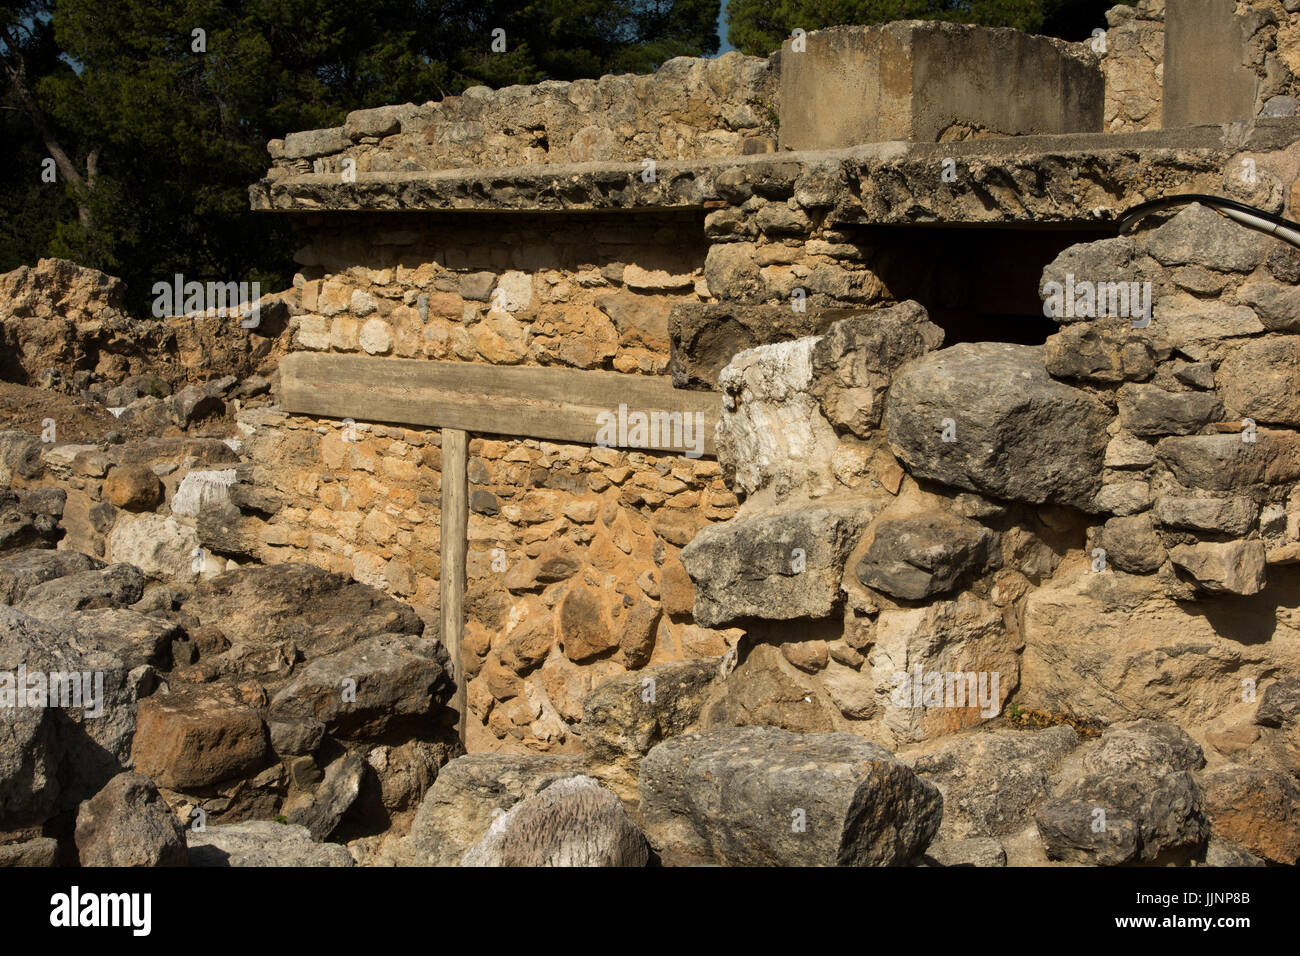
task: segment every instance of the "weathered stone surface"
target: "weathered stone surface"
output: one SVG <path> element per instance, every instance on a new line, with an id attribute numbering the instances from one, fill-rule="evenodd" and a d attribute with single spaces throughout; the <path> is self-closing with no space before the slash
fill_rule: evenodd
<path id="1" fill-rule="evenodd" d="M 352 753 L 347 753 L 327 766 L 323 778 L 314 791 L 309 805 L 294 810 L 288 817 L 289 824 L 305 826 L 314 840 L 323 841 L 335 831 L 345 815 L 358 798 L 367 766 L 364 760 Z"/>
<path id="2" fill-rule="evenodd" d="M 135 515 L 121 515 L 108 536 L 108 554 L 114 561 L 125 562 L 137 567 L 147 576 L 156 580 L 186 582 L 193 581 L 198 574 L 196 558 L 199 542 L 194 528 L 169 515 L 143 513 Z"/>
<path id="3" fill-rule="evenodd" d="M 353 858 L 342 845 L 314 842 L 306 827 L 263 821 L 251 821 L 240 823 L 209 826 L 202 831 L 188 833 L 190 866 L 219 867 L 346 867 L 355 865 Z"/>
<path id="4" fill-rule="evenodd" d="M 618 647 L 618 637 L 605 620 L 601 603 L 593 591 L 578 581 L 564 595 L 558 610 L 559 640 L 567 658 L 577 662 L 585 661 Z"/>
<path id="5" fill-rule="evenodd" d="M 1202 725 L 1241 698 L 1241 673 L 1290 672 L 1299 665 L 1289 609 L 1296 601 L 1284 597 L 1281 610 L 1269 591 L 1254 597 L 1207 597 L 1196 604 L 1196 615 L 1165 595 L 1159 576 L 1133 576 L 1113 571 L 1094 573 L 1085 560 L 1062 567 L 1051 582 L 1027 594 L 1023 614 L 1024 651 L 1017 702 L 1023 707 L 1116 721 L 1144 717 L 1170 719 L 1189 727 Z M 1271 570 L 1279 596 L 1298 583 L 1291 568 Z"/>
<path id="6" fill-rule="evenodd" d="M 814 379 L 812 354 L 818 339 L 805 338 L 773 345 L 760 346 L 738 354 L 719 374 L 719 388 L 723 393 L 722 412 L 717 429 L 717 454 L 725 472 L 733 476 L 731 484 L 750 495 L 769 488 L 778 500 L 802 488 L 822 495 L 832 487 L 832 460 L 839 441 L 811 391 Z"/>
<path id="7" fill-rule="evenodd" d="M 1000 610 L 969 592 L 962 592 L 953 600 L 941 601 L 915 608 L 882 610 L 877 620 L 874 644 L 867 655 L 871 678 L 885 729 L 901 744 L 946 734 L 997 716 L 1018 682 L 1020 637 L 1007 629 Z"/>
<path id="8" fill-rule="evenodd" d="M 799 48 L 787 38 L 781 50 L 780 142 L 783 149 L 831 149 L 890 140 L 937 142 L 991 130 L 1004 135 L 1101 129 L 1104 83 L 1098 66 L 1058 42 L 1017 32 L 937 22 L 908 21 L 875 26 L 836 26 L 801 35 Z"/>
<path id="9" fill-rule="evenodd" d="M 322 722 L 333 735 L 352 738 L 373 738 L 398 721 L 430 715 L 450 698 L 452 692 L 445 649 L 437 642 L 393 634 L 366 638 L 346 649 L 311 660 L 272 698 L 271 713 L 278 718 L 288 717 L 313 718 Z"/>
<path id="10" fill-rule="evenodd" d="M 713 303 L 682 303 L 673 306 L 668 319 L 668 332 L 671 343 L 669 368 L 676 388 L 717 388 L 720 371 L 739 353 L 759 346 L 820 334 L 837 322 L 854 314 L 854 310 L 811 308 L 799 313 L 785 305 L 751 305 L 729 302 Z"/>
<path id="11" fill-rule="evenodd" d="M 1242 497 L 1216 498 L 1201 498 L 1162 496 L 1156 500 L 1154 510 L 1156 518 L 1164 526 L 1235 535 L 1243 535 L 1253 527 L 1259 509 L 1252 500 Z"/>
<path id="12" fill-rule="evenodd" d="M 611 678 L 598 684 L 584 700 L 581 728 L 585 765 L 590 773 L 606 782 L 622 796 L 634 796 L 640 760 L 659 742 L 694 728 L 699 720 L 709 692 L 718 676 L 719 657 L 698 660 L 663 663 Z"/>
<path id="13" fill-rule="evenodd" d="M 41 695 L 33 699 L 51 706 L 4 707 L 0 743 L 1 760 L 13 776 L 5 778 L 13 789 L 0 785 L 0 807 L 37 817 L 47 801 L 57 795 L 61 809 L 71 809 L 100 790 L 107 781 L 125 768 L 135 727 L 138 684 L 120 659 L 92 640 L 81 641 L 73 630 L 59 622 L 39 620 L 13 609 L 0 607 L 0 674 L 16 674 L 22 666 L 30 676 L 41 675 L 46 679 L 35 684 Z M 60 678 L 57 689 L 50 679 L 52 674 Z"/>
<path id="14" fill-rule="evenodd" d="M 1151 385 L 1127 385 L 1118 390 L 1120 423 L 1135 435 L 1146 437 L 1165 435 L 1185 435 L 1194 433 L 1207 424 L 1222 417 L 1223 407 L 1215 395 L 1201 392 L 1171 392 Z"/>
<path id="15" fill-rule="evenodd" d="M 1048 338 L 1044 345 L 1045 366 L 1049 374 L 1056 378 L 1103 382 L 1141 381 L 1151 377 L 1156 367 L 1156 351 L 1148 341 L 1136 337 L 1129 319 L 1101 318 L 1093 321 L 1070 324 Z"/>
<path id="16" fill-rule="evenodd" d="M 0 430 L 0 485 L 10 485 L 15 478 L 24 479 L 33 479 L 39 477 L 45 467 L 42 458 L 42 443 L 38 437 L 17 430 Z"/>
<path id="17" fill-rule="evenodd" d="M 64 510 L 66 493 L 62 488 L 45 488 L 23 491 L 16 491 L 0 488 L 0 553 L 41 547 L 53 548 L 65 534 L 60 522 Z"/>
<path id="18" fill-rule="evenodd" d="M 1206 268 L 1227 271 L 1250 272 L 1261 262 L 1266 251 L 1267 240 L 1258 232 L 1243 228 L 1222 215 L 1198 204 L 1192 204 L 1182 209 L 1168 221 L 1152 232 L 1147 239 L 1147 248 L 1150 255 L 1164 266 L 1198 265 Z"/>
<path id="19" fill-rule="evenodd" d="M 149 467 L 143 464 L 126 464 L 116 466 L 110 470 L 104 484 L 104 497 L 116 507 L 131 511 L 140 511 L 151 510 L 162 501 L 164 493 L 162 485 L 158 478 Z"/>
<path id="20" fill-rule="evenodd" d="M 944 512 L 911 517 L 882 520 L 874 526 L 872 544 L 854 570 L 858 580 L 865 585 L 906 600 L 918 600 L 951 591 L 966 573 L 982 571 L 989 560 L 993 534 L 978 523 Z"/>
<path id="21" fill-rule="evenodd" d="M 972 838 L 961 840 L 943 840 L 932 843 L 925 853 L 925 864 L 947 867 L 959 866 L 988 867 L 1001 867 L 1007 865 L 1008 859 L 1006 850 L 999 841 L 991 838 Z"/>
<path id="22" fill-rule="evenodd" d="M 1235 842 L 1259 857 L 1276 864 L 1295 865 L 1300 859 L 1300 790 L 1290 775 L 1280 770 L 1234 766 L 1206 773 L 1199 778 L 1206 809 L 1216 836 Z"/>
<path id="23" fill-rule="evenodd" d="M 1191 773 L 1205 764 L 1200 748 L 1179 728 L 1166 722 L 1140 721 L 1111 727 L 1099 740 L 1083 747 L 1063 764 L 1055 794 L 1038 809 L 1034 816 L 1049 859 L 1104 865 L 1181 862 L 1200 855 L 1211 831 L 1204 812 L 1202 794 Z"/>
<path id="24" fill-rule="evenodd" d="M 115 564 L 101 569 L 74 573 L 31 587 L 15 607 L 25 613 L 44 620 L 54 620 L 72 612 L 88 609 L 122 607 L 135 603 L 143 595 L 144 581 L 139 569 L 127 564 Z"/>
<path id="25" fill-rule="evenodd" d="M 1037 731 L 1008 731 L 966 734 L 934 742 L 898 756 L 923 779 L 935 785 L 944 796 L 944 815 L 938 838 L 947 842 L 975 838 L 1001 837 L 1019 832 L 1032 822 L 1033 811 L 1051 794 L 1052 778 L 1064 757 L 1076 748 L 1080 738 L 1072 728 L 1063 726 Z"/>
<path id="26" fill-rule="evenodd" d="M 1255 441 L 1243 441 L 1243 434 L 1223 434 L 1180 436 L 1161 439 L 1156 448 L 1157 457 L 1184 487 L 1237 494 L 1248 493 L 1253 486 L 1282 484 L 1300 479 L 1300 436 L 1284 431 L 1266 431 L 1261 429 L 1254 435 Z"/>
<path id="27" fill-rule="evenodd" d="M 187 598 L 182 609 L 210 626 L 216 626 L 231 642 L 264 648 L 289 642 L 311 657 L 334 653 L 368 638 L 383 634 L 421 635 L 425 625 L 411 607 L 369 586 L 310 565 L 294 563 L 244 568 L 227 572 L 198 585 Z"/>
<path id="28" fill-rule="evenodd" d="M 77 814 L 75 836 L 81 866 L 126 866 L 143 867 L 188 865 L 188 855 L 184 829 L 151 780 L 137 773 L 125 773 L 114 777 L 96 796 L 81 804 Z"/>
<path id="29" fill-rule="evenodd" d="M 460 862 L 460 866 L 551 866 L 606 867 L 645 866 L 649 858 L 649 848 L 642 833 L 628 817 L 619 799 L 590 777 L 578 776 L 554 782 L 538 793 L 522 800 L 494 820 L 483 838 L 466 852 Z"/>
<path id="30" fill-rule="evenodd" d="M 1120 570 L 1137 574 L 1149 574 L 1159 569 L 1164 563 L 1167 556 L 1161 540 L 1154 530 L 1150 517 L 1144 514 L 1129 516 L 1115 517 L 1108 520 L 1098 537 L 1098 545 L 1105 550 L 1106 560 Z"/>
<path id="31" fill-rule="evenodd" d="M 905 367 L 890 389 L 886 416 L 891 450 L 913 475 L 1000 498 L 1037 503 L 1062 503 L 1090 511 L 1100 482 L 1109 411 L 1085 392 L 1052 380 L 1044 370 L 1041 348 L 997 343 L 964 343 L 931 354 Z M 945 432 L 956 440 L 944 441 Z"/>
<path id="32" fill-rule="evenodd" d="M 469 848 L 482 839 L 497 815 L 559 780 L 581 775 L 580 758 L 575 756 L 475 754 L 454 759 L 444 766 L 421 804 L 399 854 L 400 861 L 416 865 L 455 866 Z"/>
<path id="33" fill-rule="evenodd" d="M 267 720 L 271 746 L 278 756 L 314 754 L 320 747 L 325 731 L 325 725 L 319 720 L 309 717 L 273 717 Z"/>
<path id="34" fill-rule="evenodd" d="M 865 438 L 879 426 L 884 408 L 884 398 L 892 375 L 904 363 L 939 347 L 944 339 L 944 331 L 929 320 L 927 311 L 918 302 L 910 301 L 836 322 L 813 346 L 811 393 L 819 400 L 823 412 L 831 424 Z"/>
<path id="35" fill-rule="evenodd" d="M 1218 379 L 1226 409 L 1232 418 L 1249 418 L 1261 424 L 1274 424 L 1294 427 L 1300 424 L 1300 345 L 1287 336 L 1268 336 L 1244 342 L 1223 361 L 1219 368 Z"/>
<path id="36" fill-rule="evenodd" d="M 835 703 L 828 695 L 830 688 L 820 686 L 821 682 L 796 668 L 787 660 L 778 647 L 764 642 L 738 651 L 738 662 L 716 694 L 707 702 L 701 717 L 701 727 L 706 729 L 743 726 L 768 726 L 799 733 L 820 733 L 840 729 L 840 722 Z"/>
<path id="37" fill-rule="evenodd" d="M 0 603 L 13 604 L 23 598 L 33 586 L 81 572 L 99 570 L 104 567 L 104 563 L 96 558 L 73 551 L 61 550 L 31 549 L 11 553 L 0 558 Z"/>
<path id="38" fill-rule="evenodd" d="M 1285 677 L 1266 686 L 1262 692 L 1255 716 L 1255 723 L 1268 727 L 1283 727 L 1296 720 L 1300 713 L 1300 677 Z"/>
<path id="39" fill-rule="evenodd" d="M 1174 564 L 1188 573 L 1200 588 L 1211 593 L 1227 593 L 1245 595 L 1255 594 L 1262 590 L 1266 582 L 1265 548 L 1261 541 L 1233 541 L 1221 543 L 1199 542 L 1193 545 L 1178 545 L 1170 551 L 1170 557 Z"/>
<path id="40" fill-rule="evenodd" d="M 161 671 L 171 669 L 171 642 L 183 639 L 186 634 L 180 626 L 170 621 L 129 609 L 98 609 L 74 612 L 63 618 L 62 623 L 71 629 L 84 647 L 107 651 L 120 659 L 127 670 L 148 666 Z"/>
<path id="41" fill-rule="evenodd" d="M 813 505 L 793 510 L 766 512 L 703 529 L 679 555 L 696 586 L 695 620 L 703 626 L 714 627 L 753 617 L 775 620 L 827 617 L 840 602 L 840 584 L 844 563 L 857 535 L 870 516 L 861 505 Z"/>
<path id="42" fill-rule="evenodd" d="M 1212 835 L 1208 842 L 1204 860 L 1205 865 L 1215 867 L 1237 867 L 1244 866 L 1257 867 L 1267 865 L 1264 861 L 1250 852 L 1245 848 L 1231 841 Z"/>
<path id="43" fill-rule="evenodd" d="M 141 701 L 132 753 L 136 771 L 146 775 L 163 787 L 180 790 L 205 786 L 247 775 L 260 768 L 267 754 L 266 733 L 258 713 L 218 686 L 208 685 L 154 696 Z"/>
<path id="44" fill-rule="evenodd" d="M 712 863 L 739 865 L 886 865 L 904 863 L 918 856 L 936 835 L 942 815 L 942 797 L 936 788 L 920 779 L 883 748 L 849 734 L 793 734 L 767 727 L 684 734 L 656 746 L 642 762 L 640 785 L 641 811 L 648 839 L 667 864 Z"/>

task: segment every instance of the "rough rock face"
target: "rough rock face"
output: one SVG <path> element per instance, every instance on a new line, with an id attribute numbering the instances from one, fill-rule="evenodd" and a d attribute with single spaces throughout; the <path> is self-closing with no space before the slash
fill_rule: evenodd
<path id="1" fill-rule="evenodd" d="M 1216 836 L 1232 841 L 1269 862 L 1294 866 L 1300 858 L 1300 791 L 1291 775 L 1277 770 L 1234 766 L 1204 774 L 1199 781 L 1204 796 L 1205 808 Z"/>
<path id="2" fill-rule="evenodd" d="M 995 497 L 1038 503 L 1060 503 L 1091 511 L 1100 484 L 1110 412 L 1089 394 L 1049 378 L 1039 348 L 998 343 L 963 343 L 916 360 L 898 375 L 890 390 L 886 414 L 891 449 L 912 475 Z"/>
<path id="3" fill-rule="evenodd" d="M 496 816 L 559 780 L 581 775 L 580 761 L 576 756 L 475 754 L 458 758 L 445 765 L 420 806 L 399 854 L 400 859 L 413 865 L 455 866 L 470 847 L 483 838 Z"/>
<path id="4" fill-rule="evenodd" d="M 940 827 L 943 800 L 937 789 L 917 777 L 884 749 L 849 734 L 794 734 L 766 727 L 682 734 L 655 747 L 642 762 L 640 785 L 641 809 L 648 840 L 667 863 L 711 862 L 729 865 L 887 865 L 905 863 L 922 853 Z"/>
<path id="5" fill-rule="evenodd" d="M 1039 807 L 1034 817 L 1050 859 L 1108 865 L 1183 861 L 1202 852 L 1211 832 L 1201 792 L 1192 773 L 1204 765 L 1203 752 L 1179 727 L 1166 723 L 1139 721 L 1133 724 L 1112 726 L 1099 740 L 1073 755 L 1062 770 L 1053 796 Z"/>
<path id="6" fill-rule="evenodd" d="M 335 844 L 314 842 L 305 827 L 266 821 L 252 821 L 241 823 L 210 826 L 201 831 L 189 831 L 189 864 L 193 866 L 216 867 L 286 867 L 301 866 L 346 867 L 354 865 L 354 860 L 345 847 Z"/>
<path id="7" fill-rule="evenodd" d="M 982 570 L 988 559 L 993 535 L 978 523 L 952 515 L 941 513 L 914 517 L 883 520 L 875 525 L 871 546 L 854 571 L 862 584 L 902 599 L 916 601 L 952 590 L 962 575 L 973 570 Z"/>
<path id="8" fill-rule="evenodd" d="M 713 627 L 752 617 L 780 620 L 826 617 L 840 602 L 839 586 L 843 565 L 857 533 L 871 516 L 861 505 L 834 505 L 828 503 L 795 510 L 766 512 L 702 530 L 681 553 L 681 559 L 696 586 L 694 616 L 701 625 Z"/>
<path id="9" fill-rule="evenodd" d="M 426 716 L 450 699 L 452 691 L 445 649 L 437 642 L 394 634 L 368 638 L 346 649 L 316 658 L 300 669 L 272 700 L 271 711 L 275 717 L 308 717 L 322 721 L 330 732 L 341 737 L 378 737 L 389 725 L 404 719 Z"/>
<path id="10" fill-rule="evenodd" d="M 805 487 L 824 493 L 829 489 L 828 468 L 837 443 L 832 426 L 820 412 L 816 398 L 810 392 L 813 379 L 813 351 L 819 339 L 805 338 L 789 342 L 762 346 L 737 354 L 720 373 L 718 385 L 724 396 L 717 437 L 718 458 L 726 473 L 734 473 L 734 484 L 748 495 L 770 486 L 778 498 Z"/>
<path id="11" fill-rule="evenodd" d="M 482 839 L 464 854 L 460 866 L 559 866 L 604 867 L 645 866 L 649 858 L 649 848 L 643 835 L 628 817 L 618 799 L 590 777 L 578 776 L 557 781 L 538 793 L 521 801 L 495 819 Z"/>
<path id="12" fill-rule="evenodd" d="M 218 696 L 205 689 L 194 688 L 156 696 L 141 701 L 132 757 L 137 770 L 172 790 L 202 787 L 246 775 L 260 767 L 267 753 L 266 736 L 262 721 L 256 710 L 239 701 L 233 692 Z"/>
<path id="13" fill-rule="evenodd" d="M 582 728 L 584 764 L 590 774 L 599 778 L 623 797 L 632 797 L 635 793 L 640 761 L 657 743 L 694 728 L 700 718 L 710 690 L 718 677 L 720 658 L 706 658 L 698 661 L 670 662 L 645 668 L 633 674 L 619 675 L 600 684 L 584 699 Z"/>
<path id="14" fill-rule="evenodd" d="M 94 797 L 82 804 L 77 813 L 76 842 L 81 866 L 182 866 L 188 864 L 188 853 L 184 831 L 175 815 L 162 799 L 152 780 L 137 773 L 124 773 L 115 777 Z"/>
<path id="15" fill-rule="evenodd" d="M 923 779 L 937 786 L 944 798 L 944 815 L 938 838 L 945 841 L 959 841 L 974 838 L 1009 838 L 1030 825 L 1033 811 L 1051 794 L 1052 778 L 1064 757 L 1080 743 L 1077 733 L 1070 727 L 1058 727 L 1034 732 L 1017 731 L 968 734 L 933 742 L 899 757 Z"/>

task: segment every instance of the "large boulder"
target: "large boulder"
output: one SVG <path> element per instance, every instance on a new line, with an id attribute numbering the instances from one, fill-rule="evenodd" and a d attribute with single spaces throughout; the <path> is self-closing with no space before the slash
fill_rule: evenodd
<path id="1" fill-rule="evenodd" d="M 176 816 L 161 797 L 153 781 L 136 773 L 123 773 L 113 778 L 100 792 L 80 806 L 76 817 L 75 839 L 81 866 L 183 866 L 189 862 L 184 830 Z"/>
<path id="2" fill-rule="evenodd" d="M 131 565 L 119 563 L 101 569 L 78 572 L 32 586 L 16 604 L 16 608 L 24 613 L 43 620 L 56 620 L 74 612 L 91 609 L 116 608 L 128 607 L 141 599 L 144 591 L 144 578 L 139 569 Z"/>
<path id="3" fill-rule="evenodd" d="M 1046 372 L 1041 348 L 1001 343 L 964 343 L 929 354 L 904 367 L 890 388 L 886 413 L 890 448 L 912 475 L 999 498 L 1035 503 L 1060 503 L 1090 511 L 1100 486 L 1111 412 L 1088 393 L 1053 380 Z"/>
<path id="4" fill-rule="evenodd" d="M 267 821 L 250 821 L 241 823 L 217 825 L 189 833 L 189 865 L 206 867 L 349 867 L 354 865 L 354 860 L 345 847 L 337 844 L 315 842 L 306 827 Z"/>
<path id="5" fill-rule="evenodd" d="M 428 716 L 449 700 L 454 690 L 446 651 L 439 642 L 397 634 L 386 634 L 359 640 L 354 646 L 308 661 L 272 699 L 271 714 L 277 718 L 310 717 L 322 721 L 333 735 L 351 738 L 374 738 L 399 721 Z"/>
<path id="6" fill-rule="evenodd" d="M 944 796 L 944 816 L 938 838 L 947 842 L 976 838 L 1008 838 L 1033 825 L 1033 811 L 1052 794 L 1052 778 L 1063 759 L 1079 745 L 1079 735 L 1067 725 L 1036 731 L 1007 731 L 967 733 L 939 740 L 898 757 L 923 778 L 936 786 Z"/>
<path id="7" fill-rule="evenodd" d="M 105 566 L 103 562 L 91 556 L 68 550 L 32 549 L 13 552 L 0 558 L 0 603 L 11 605 L 22 599 L 33 586 L 81 572 L 99 570 Z"/>
<path id="8" fill-rule="evenodd" d="M 649 859 L 649 849 L 644 836 L 629 818 L 618 798 L 590 777 L 578 776 L 557 781 L 535 795 L 521 801 L 495 819 L 482 839 L 465 853 L 460 862 L 460 866 L 605 867 L 645 866 Z"/>
<path id="9" fill-rule="evenodd" d="M 43 802 L 55 788 L 48 770 L 54 766 L 60 807 L 68 810 L 99 791 L 107 781 L 125 769 L 136 724 L 137 697 L 141 686 L 121 658 L 95 641 L 80 639 L 74 630 L 60 622 L 39 620 L 14 609 L 0 606 L 0 675 L 17 675 L 21 666 L 27 674 L 26 706 L 0 707 L 0 718 L 7 723 L 4 763 L 16 774 L 0 791 L 11 787 L 15 803 Z M 11 679 L 8 688 L 15 692 L 14 703 L 22 689 Z"/>
<path id="10" fill-rule="evenodd" d="M 313 839 L 320 841 L 327 839 L 337 828 L 345 815 L 356 802 L 360 793 L 366 770 L 366 762 L 354 753 L 346 753 L 326 768 L 323 778 L 314 790 L 310 804 L 296 809 L 288 815 L 288 823 L 306 826 Z"/>
<path id="11" fill-rule="evenodd" d="M 642 762 L 640 784 L 641 811 L 648 839 L 667 864 L 716 863 L 727 865 L 889 865 L 910 862 L 924 851 L 938 830 L 942 816 L 942 795 L 881 747 L 849 734 L 795 734 L 770 728 L 743 728 L 684 734 L 656 746 Z"/>
<path id="12" fill-rule="evenodd" d="M 234 644 L 265 648 L 291 643 L 310 658 L 338 652 L 369 637 L 385 634 L 421 635 L 425 625 L 411 607 L 349 577 L 306 564 L 292 563 L 244 568 L 229 571 L 196 585 L 181 609 L 207 626 L 216 627 Z"/>
<path id="13" fill-rule="evenodd" d="M 1230 766 L 1203 775 L 1199 780 L 1204 795 L 1206 811 L 1216 836 L 1232 841 L 1269 862 L 1293 866 L 1300 860 L 1300 789 L 1290 775 L 1280 770 L 1252 767 Z"/>
<path id="14" fill-rule="evenodd" d="M 951 591 L 966 573 L 982 571 L 989 560 L 994 535 L 976 522 L 945 512 L 882 520 L 874 526 L 872 541 L 866 553 L 855 569 L 856 576 L 862 584 L 898 598 L 915 601 Z"/>
<path id="15" fill-rule="evenodd" d="M 200 685 L 166 694 L 158 694 L 141 701 L 132 753 L 135 769 L 168 789 L 181 790 L 205 787 L 223 781 L 248 775 L 262 767 L 268 752 L 266 732 L 257 711 L 241 701 L 235 693 L 222 685 Z"/>
<path id="16" fill-rule="evenodd" d="M 455 866 L 466 851 L 484 836 L 495 818 L 526 798 L 538 793 L 556 781 L 581 775 L 580 757 L 565 755 L 540 755 L 475 754 L 460 757 L 445 765 L 417 810 L 411 829 L 397 853 L 397 862 L 416 865 Z"/>
<path id="17" fill-rule="evenodd" d="M 679 555 L 695 585 L 695 622 L 713 628 L 749 618 L 780 620 L 829 617 L 841 601 L 840 585 L 844 564 L 860 530 L 872 516 L 864 503 L 845 505 L 812 505 L 786 510 L 766 512 L 704 528 Z"/>
<path id="18" fill-rule="evenodd" d="M 596 686 L 584 699 L 581 731 L 586 769 L 625 798 L 634 798 L 640 761 L 659 742 L 692 729 L 699 721 L 709 693 L 718 677 L 720 659 L 715 657 L 698 660 L 662 663 L 608 679 Z"/>
<path id="19" fill-rule="evenodd" d="M 1062 764 L 1053 795 L 1035 812 L 1035 820 L 1049 859 L 1099 865 L 1182 863 L 1200 856 L 1210 835 L 1202 794 L 1192 774 L 1206 762 L 1199 746 L 1178 727 L 1166 722 L 1144 720 L 1112 726 L 1096 741 L 1081 748 Z"/>

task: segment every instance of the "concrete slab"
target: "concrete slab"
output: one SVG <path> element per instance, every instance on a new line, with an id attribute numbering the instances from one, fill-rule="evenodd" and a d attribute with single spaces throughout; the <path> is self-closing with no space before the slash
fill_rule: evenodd
<path id="1" fill-rule="evenodd" d="M 839 26 L 785 41 L 780 54 L 781 91 L 780 147 L 793 150 L 838 148 L 893 139 L 927 142 L 961 140 L 980 136 L 1101 131 L 1103 118 L 1104 82 L 1098 63 L 1057 40 L 1009 29 L 995 29 L 931 21 L 905 21 L 876 26 Z"/>

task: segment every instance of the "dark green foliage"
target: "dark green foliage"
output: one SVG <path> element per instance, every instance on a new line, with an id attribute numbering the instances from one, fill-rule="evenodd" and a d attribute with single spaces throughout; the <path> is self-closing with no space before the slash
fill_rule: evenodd
<path id="1" fill-rule="evenodd" d="M 291 131 L 339 125 L 349 110 L 395 103 L 431 101 L 481 83 L 494 86 L 652 69 L 671 56 L 715 53 L 718 0 L 366 0 L 25 0 L 0 7 L 0 62 L 5 68 L 0 88 L 6 169 L 13 170 L 0 195 L 0 271 L 53 253 L 124 277 L 134 311 L 147 311 L 152 283 L 182 272 L 187 279 L 260 280 L 265 290 L 284 288 L 292 274 L 293 239 L 283 217 L 250 213 L 246 189 L 269 165 L 264 144 Z M 39 184 L 40 163 L 54 144 L 69 158 L 56 186 Z M 492 52 L 493 29 L 505 29 L 506 52 Z M 194 30 L 204 30 L 205 51 L 195 50 Z"/>
<path id="2" fill-rule="evenodd" d="M 765 56 L 777 49 L 796 27 L 808 31 L 839 24 L 875 24 L 912 19 L 935 19 L 997 27 L 1009 27 L 1074 40 L 1086 39 L 1093 29 L 1106 27 L 1104 11 L 1115 4 L 1111 0 L 945 0 L 727 0 L 728 39 L 735 48 L 752 55 Z"/>

